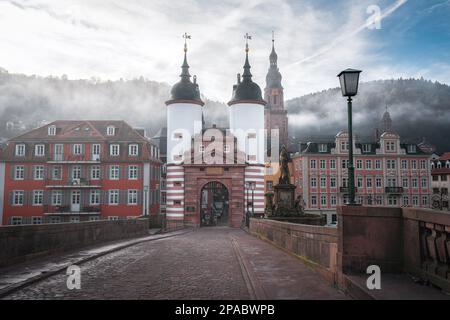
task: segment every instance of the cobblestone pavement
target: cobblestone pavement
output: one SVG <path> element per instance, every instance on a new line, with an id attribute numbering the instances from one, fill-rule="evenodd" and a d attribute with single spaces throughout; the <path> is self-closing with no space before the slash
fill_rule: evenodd
<path id="1" fill-rule="evenodd" d="M 249 276 L 260 287 L 266 298 L 311 298 L 334 299 L 345 298 L 342 294 L 326 284 L 318 275 L 309 269 L 300 261 L 266 243 L 251 236 L 241 230 L 223 227 L 197 229 L 191 232 L 175 237 L 142 243 L 106 255 L 85 263 L 81 265 L 81 290 L 68 290 L 66 284 L 67 278 L 66 274 L 57 274 L 13 293 L 4 299 L 221 299 L 247 299 L 254 298 L 249 287 L 248 273 L 255 273 Z M 247 274 L 244 270 L 242 259 L 247 262 Z M 241 249 L 238 255 L 232 240 Z"/>

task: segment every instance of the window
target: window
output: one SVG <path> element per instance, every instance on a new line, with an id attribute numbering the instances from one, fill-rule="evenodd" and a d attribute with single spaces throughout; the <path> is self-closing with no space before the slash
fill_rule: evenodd
<path id="1" fill-rule="evenodd" d="M 99 180 L 100 178 L 100 166 L 92 166 L 91 169 L 91 179 L 94 180 Z"/>
<path id="2" fill-rule="evenodd" d="M 181 206 L 181 200 L 174 200 L 173 203 L 174 205 Z M 249 203 L 251 207 L 251 202 L 249 202 Z"/>
<path id="3" fill-rule="evenodd" d="M 130 144 L 129 147 L 129 156 L 138 156 L 139 153 L 138 152 L 139 149 L 137 144 Z"/>
<path id="4" fill-rule="evenodd" d="M 402 187 L 404 188 L 408 188 L 409 186 L 409 182 L 408 178 L 403 178 L 402 181 Z"/>
<path id="5" fill-rule="evenodd" d="M 24 205 L 24 191 L 13 191 L 13 195 L 12 204 L 15 206 L 20 206 Z"/>
<path id="6" fill-rule="evenodd" d="M 420 160 L 420 169 L 423 170 L 427 169 L 426 166 L 426 161 L 424 160 Z"/>
<path id="7" fill-rule="evenodd" d="M 409 204 L 409 197 L 407 196 L 403 196 L 402 201 L 402 205 L 404 206 L 408 206 Z"/>
<path id="8" fill-rule="evenodd" d="M 119 220 L 118 216 L 109 216 L 108 219 L 110 221 L 115 221 Z"/>
<path id="9" fill-rule="evenodd" d="M 91 190 L 90 193 L 90 205 L 99 205 L 100 203 L 100 190 Z"/>
<path id="10" fill-rule="evenodd" d="M 326 188 L 326 179 L 325 177 L 321 177 L 320 180 L 320 187 L 322 188 Z"/>
<path id="11" fill-rule="evenodd" d="M 42 217 L 33 216 L 31 222 L 33 225 L 42 224 Z"/>
<path id="12" fill-rule="evenodd" d="M 56 126 L 52 125 L 48 127 L 48 135 L 50 136 L 52 136 L 56 135 Z"/>
<path id="13" fill-rule="evenodd" d="M 81 155 L 83 152 L 83 145 L 81 144 L 73 144 L 72 149 L 72 154 L 75 155 Z"/>
<path id="14" fill-rule="evenodd" d="M 376 187 L 378 188 L 382 188 L 382 179 L 380 178 L 376 178 Z"/>
<path id="15" fill-rule="evenodd" d="M 381 160 L 376 160 L 375 163 L 375 169 L 382 169 L 381 166 Z"/>
<path id="16" fill-rule="evenodd" d="M 317 196 L 313 195 L 312 197 L 311 195 L 311 206 L 317 206 Z"/>
<path id="17" fill-rule="evenodd" d="M 51 204 L 54 206 L 58 206 L 62 205 L 62 198 L 63 194 L 62 191 L 58 190 L 53 190 L 51 196 Z"/>
<path id="18" fill-rule="evenodd" d="M 397 204 L 397 197 L 395 196 L 388 196 L 388 205 L 391 206 L 396 206 Z"/>
<path id="19" fill-rule="evenodd" d="M 388 178 L 387 181 L 387 187 L 396 187 L 396 178 Z"/>
<path id="20" fill-rule="evenodd" d="M 411 164 L 411 168 L 414 170 L 418 169 L 417 168 L 417 160 L 412 160 Z"/>
<path id="21" fill-rule="evenodd" d="M 342 187 L 348 187 L 348 178 L 342 178 Z"/>
<path id="22" fill-rule="evenodd" d="M 108 192 L 109 196 L 108 195 L 109 202 L 108 200 L 109 205 L 118 205 L 119 203 L 119 190 L 109 190 Z"/>
<path id="23" fill-rule="evenodd" d="M 61 180 L 62 178 L 62 167 L 60 166 L 53 166 L 52 169 L 52 180 Z"/>
<path id="24" fill-rule="evenodd" d="M 38 157 L 46 155 L 45 154 L 45 145 L 41 144 L 37 144 L 39 145 L 35 145 L 35 156 L 39 156 Z"/>
<path id="25" fill-rule="evenodd" d="M 60 217 L 56 217 L 52 216 L 54 217 L 50 217 L 50 223 L 53 224 L 59 223 L 61 222 L 61 218 Z"/>
<path id="26" fill-rule="evenodd" d="M 272 191 L 273 189 L 273 181 L 266 181 L 266 187 L 267 191 Z"/>
<path id="27" fill-rule="evenodd" d="M 110 136 L 114 136 L 115 134 L 115 127 L 113 126 L 108 126 L 107 129 L 107 135 Z"/>
<path id="28" fill-rule="evenodd" d="M 366 153 L 371 152 L 371 145 L 369 144 L 363 144 L 363 152 Z"/>
<path id="29" fill-rule="evenodd" d="M 412 202 L 413 206 L 418 206 L 419 199 L 418 196 L 413 196 L 412 198 Z"/>
<path id="30" fill-rule="evenodd" d="M 325 195 L 322 195 L 321 198 L 321 206 L 326 206 L 327 204 L 327 199 Z"/>
<path id="31" fill-rule="evenodd" d="M 408 145 L 408 153 L 416 153 L 416 145 Z"/>
<path id="32" fill-rule="evenodd" d="M 316 169 L 316 160 L 310 160 L 310 168 L 312 169 Z"/>
<path id="33" fill-rule="evenodd" d="M 427 207 L 428 203 L 428 197 L 426 196 L 422 196 L 422 205 L 423 207 Z"/>
<path id="34" fill-rule="evenodd" d="M 368 188 L 372 188 L 372 178 L 367 178 L 366 181 L 366 187 Z"/>
<path id="35" fill-rule="evenodd" d="M 348 151 L 349 149 L 349 145 L 348 141 L 341 141 L 341 152 Z"/>
<path id="36" fill-rule="evenodd" d="M 41 190 L 34 190 L 33 193 L 33 205 L 37 206 L 39 205 L 43 205 L 43 191 Z"/>
<path id="37" fill-rule="evenodd" d="M 118 144 L 111 144 L 110 147 L 110 155 L 113 156 L 119 156 L 120 154 L 120 145 Z"/>
<path id="38" fill-rule="evenodd" d="M 336 186 L 336 179 L 335 177 L 331 177 L 330 180 L 330 186 L 331 188 L 335 188 Z"/>
<path id="39" fill-rule="evenodd" d="M 42 166 L 34 166 L 34 175 L 33 173 L 34 180 L 43 180 L 44 178 L 44 167 Z"/>
<path id="40" fill-rule="evenodd" d="M 138 178 L 138 166 L 134 165 L 132 165 L 128 167 L 128 179 L 133 180 L 137 180 Z"/>
<path id="41" fill-rule="evenodd" d="M 18 156 L 25 156 L 25 144 L 16 144 L 15 149 L 15 155 Z"/>
<path id="42" fill-rule="evenodd" d="M 72 179 L 81 179 L 81 166 L 73 166 L 72 169 Z"/>
<path id="43" fill-rule="evenodd" d="M 345 169 L 349 167 L 349 160 L 343 160 L 341 161 L 342 165 L 342 169 Z"/>
<path id="44" fill-rule="evenodd" d="M 80 217 L 78 216 L 71 216 L 69 221 L 71 222 L 69 223 L 79 223 L 80 221 Z"/>
<path id="45" fill-rule="evenodd" d="M 334 159 L 330 160 L 330 169 L 336 169 L 336 161 L 337 160 Z"/>
<path id="46" fill-rule="evenodd" d="M 402 160 L 401 163 L 401 168 L 405 170 L 406 169 L 408 169 L 408 161 L 406 160 Z"/>
<path id="47" fill-rule="evenodd" d="M 90 216 L 89 219 L 89 221 L 99 221 L 100 219 L 100 217 L 96 216 Z"/>
<path id="48" fill-rule="evenodd" d="M 334 195 L 333 194 L 330 198 L 330 202 L 332 206 L 338 205 L 337 204 L 337 197 Z"/>
<path id="49" fill-rule="evenodd" d="M 362 169 L 362 160 L 357 160 L 356 163 L 356 168 L 358 169 Z"/>
<path id="50" fill-rule="evenodd" d="M 370 160 L 366 160 L 365 162 L 366 168 L 367 170 L 371 170 L 372 168 L 372 161 Z"/>
<path id="51" fill-rule="evenodd" d="M 357 179 L 357 186 L 358 188 L 362 188 L 363 186 L 363 178 L 359 177 Z"/>
<path id="52" fill-rule="evenodd" d="M 128 205 L 137 205 L 138 203 L 138 191 L 136 190 L 128 190 Z"/>
<path id="53" fill-rule="evenodd" d="M 428 184 L 427 182 L 427 178 L 422 178 L 421 181 L 421 187 L 423 188 L 427 188 Z"/>
<path id="54" fill-rule="evenodd" d="M 311 182 L 311 187 L 315 187 L 313 188 L 317 187 L 317 179 L 313 177 L 312 179 L 311 177 L 310 184 Z"/>
<path id="55" fill-rule="evenodd" d="M 324 153 L 327 152 L 327 144 L 319 144 L 319 151 L 320 153 Z"/>
<path id="56" fill-rule="evenodd" d="M 412 187 L 414 188 L 418 188 L 418 179 L 417 178 L 413 178 L 412 181 Z"/>
<path id="57" fill-rule="evenodd" d="M 396 167 L 396 160 L 388 160 L 390 159 L 386 160 L 386 168 L 389 169 L 395 169 Z"/>
<path id="58" fill-rule="evenodd" d="M 395 142 L 391 141 L 387 141 L 386 144 L 386 152 L 395 152 Z"/>
<path id="59" fill-rule="evenodd" d="M 111 165 L 109 168 L 109 176 L 110 180 L 118 180 L 120 177 L 120 166 L 116 165 Z"/>
<path id="60" fill-rule="evenodd" d="M 14 169 L 14 179 L 17 180 L 24 180 L 24 166 L 15 166 Z"/>
<path id="61" fill-rule="evenodd" d="M 383 196 L 379 195 L 378 194 L 375 198 L 376 204 L 379 205 L 383 205 Z"/>
<path id="62" fill-rule="evenodd" d="M 22 217 L 20 217 L 14 216 L 16 217 L 11 217 L 11 224 L 14 225 L 21 225 L 22 223 Z"/>
<path id="63" fill-rule="evenodd" d="M 320 169 L 326 169 L 326 161 L 324 160 L 320 160 Z"/>

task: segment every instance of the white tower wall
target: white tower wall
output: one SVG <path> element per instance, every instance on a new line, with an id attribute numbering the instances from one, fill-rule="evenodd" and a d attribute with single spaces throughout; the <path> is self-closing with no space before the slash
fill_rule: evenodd
<path id="1" fill-rule="evenodd" d="M 167 106 L 167 164 L 180 163 L 176 161 L 175 156 L 182 155 L 191 148 L 191 139 L 196 134 L 200 134 L 202 130 L 202 106 L 191 103 L 174 103 Z M 181 139 L 176 137 L 179 134 L 183 135 Z"/>
<path id="2" fill-rule="evenodd" d="M 264 139 L 264 106 L 260 104 L 250 103 L 239 103 L 231 105 L 229 108 L 230 112 L 230 132 L 236 135 L 238 150 L 245 152 L 247 160 L 251 164 L 264 164 L 264 150 L 265 146 Z M 255 159 L 248 158 L 255 155 Z"/>

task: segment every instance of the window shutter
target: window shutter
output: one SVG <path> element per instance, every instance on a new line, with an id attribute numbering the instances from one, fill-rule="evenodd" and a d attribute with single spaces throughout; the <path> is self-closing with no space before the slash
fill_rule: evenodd
<path id="1" fill-rule="evenodd" d="M 14 197 L 14 193 L 15 192 L 11 191 L 9 193 L 9 205 L 13 205 Z"/>
<path id="2" fill-rule="evenodd" d="M 143 203 L 143 190 L 138 190 L 137 195 L 137 201 L 139 205 L 142 205 Z"/>

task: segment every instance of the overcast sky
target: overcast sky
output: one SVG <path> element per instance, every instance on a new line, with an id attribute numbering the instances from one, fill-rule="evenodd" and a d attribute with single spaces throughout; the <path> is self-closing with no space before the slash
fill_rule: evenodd
<path id="1" fill-rule="evenodd" d="M 142 76 L 152 80 L 174 84 L 178 79 L 183 51 L 182 33 L 187 32 L 193 37 L 189 42 L 188 58 L 191 74 L 197 75 L 202 95 L 225 102 L 230 99 L 233 84 L 244 63 L 244 36 L 246 32 L 252 35 L 250 57 L 254 78 L 263 88 L 268 65 L 268 58 L 271 48 L 271 31 L 275 30 L 276 46 L 287 99 L 339 85 L 335 74 L 348 67 L 363 69 L 362 81 L 402 77 L 422 77 L 450 84 L 450 0 L 348 0 L 336 1 L 314 0 L 177 0 L 0 0 L 0 66 L 10 72 L 43 75 L 68 75 L 69 79 L 98 77 L 104 80 L 129 79 Z M 367 27 L 369 18 L 377 13 L 376 5 L 380 10 L 380 15 L 375 15 L 380 23 L 380 29 Z"/>

